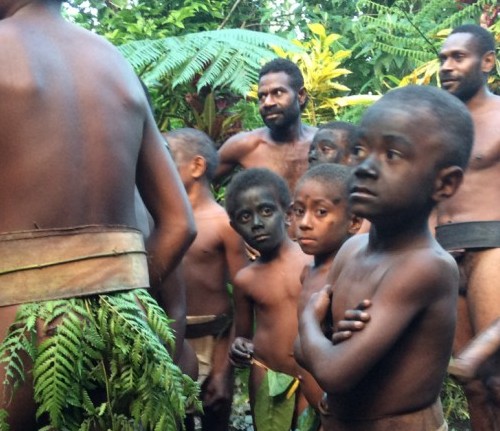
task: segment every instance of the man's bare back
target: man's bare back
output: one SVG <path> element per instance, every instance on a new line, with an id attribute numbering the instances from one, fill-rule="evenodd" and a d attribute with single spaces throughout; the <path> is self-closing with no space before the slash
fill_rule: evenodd
<path id="1" fill-rule="evenodd" d="M 96 225 L 121 225 L 137 228 L 134 199 L 135 184 L 156 224 L 148 242 L 151 283 L 156 286 L 176 264 L 194 236 L 194 225 L 188 202 L 172 161 L 165 149 L 161 136 L 156 126 L 144 92 L 132 69 L 113 46 L 103 39 L 64 20 L 60 13 L 61 1 L 29 1 L 13 0 L 0 6 L 0 147 L 3 155 L 0 161 L 0 232 Z M 31 430 L 33 404 L 29 388 L 26 398 L 15 399 L 10 408 L 15 429 Z M 4 337 L 14 317 L 17 306 L 0 307 L 0 339 Z M 0 407 L 4 407 L 5 401 L 3 394 L 0 398 Z M 17 419 L 28 421 L 22 425 L 15 423 Z M 0 380 L 5 380 L 1 369 Z"/>

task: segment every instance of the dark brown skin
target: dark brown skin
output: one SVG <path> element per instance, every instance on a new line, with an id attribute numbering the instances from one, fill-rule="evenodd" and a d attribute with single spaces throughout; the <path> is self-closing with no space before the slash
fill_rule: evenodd
<path id="1" fill-rule="evenodd" d="M 297 308 L 301 289 L 300 276 L 303 267 L 311 261 L 310 257 L 304 254 L 298 245 L 288 237 L 285 227 L 285 209 L 277 203 L 278 199 L 271 186 L 251 188 L 242 192 L 238 202 L 239 206 L 231 220 L 231 225 L 261 256 L 237 273 L 234 284 L 235 306 L 235 340 L 231 348 L 230 355 L 232 362 L 237 366 L 244 367 L 252 365 L 249 382 L 250 404 L 253 415 L 256 394 L 265 374 L 265 369 L 251 362 L 255 359 L 271 369 L 299 378 L 302 376 L 302 370 L 295 360 L 293 350 L 294 341 L 297 335 Z M 307 405 L 304 396 L 300 395 L 296 411 L 299 412 Z M 254 238 L 265 232 L 267 239 Z M 240 219 L 239 212 L 247 214 Z"/>
<path id="2" fill-rule="evenodd" d="M 206 176 L 206 162 L 202 155 L 191 156 L 183 148 L 183 142 L 171 136 L 165 134 L 172 151 L 173 157 L 188 195 L 193 211 L 198 233 L 196 238 L 184 256 L 181 265 L 183 277 L 187 291 L 187 315 L 192 316 L 232 314 L 232 304 L 227 288 L 227 283 L 233 280 L 237 272 L 246 265 L 247 261 L 243 239 L 231 228 L 227 212 L 215 201 Z M 204 428 L 210 431 L 227 429 L 228 425 L 233 388 L 233 374 L 227 353 L 234 337 L 231 334 L 216 341 L 212 365 L 212 370 L 203 385 L 201 397 L 204 403 L 205 413 L 203 420 Z"/>
<path id="3" fill-rule="evenodd" d="M 2 152 L 0 163 L 0 232 L 97 224 L 101 225 L 118 224 L 137 227 L 133 191 L 136 185 L 156 225 L 147 242 L 150 265 L 151 284 L 157 287 L 176 264 L 195 236 L 193 219 L 184 189 L 154 121 L 143 90 L 133 71 L 116 49 L 103 39 L 65 21 L 60 15 L 60 1 L 1 0 L 0 5 L 0 145 Z M 29 431 L 33 425 L 33 407 L 28 389 L 26 398 L 21 391 L 9 408 L 13 430 Z M 14 318 L 16 307 L 2 307 L 0 311 L 0 337 L 3 337 Z M 5 407 L 6 400 L 1 390 L 0 407 Z M 0 371 L 0 381 L 5 378 Z"/>
<path id="4" fill-rule="evenodd" d="M 298 245 L 286 236 L 275 256 L 270 260 L 263 262 L 259 259 L 240 271 L 235 279 L 236 338 L 231 351 L 231 358 L 237 366 L 249 366 L 253 357 L 273 370 L 297 377 L 302 377 L 303 372 L 295 360 L 293 350 L 293 344 L 297 334 L 297 308 L 301 290 L 300 277 L 301 269 L 310 262 L 310 258 L 302 253 Z M 254 365 L 251 370 L 250 383 L 250 403 L 253 411 L 256 393 L 264 377 L 263 369 Z M 254 311 L 256 327 L 254 331 Z"/>
<path id="5" fill-rule="evenodd" d="M 220 164 L 216 174 L 216 178 L 228 174 L 238 166 L 245 168 L 259 167 L 268 168 L 283 177 L 287 182 L 292 192 L 297 181 L 308 168 L 308 152 L 315 133 L 317 129 L 303 124 L 300 118 L 300 106 L 306 101 L 306 94 L 303 88 L 298 94 L 290 87 L 288 74 L 282 72 L 265 74 L 259 81 L 259 109 L 264 119 L 268 110 L 278 110 L 282 112 L 290 108 L 295 108 L 296 116 L 286 120 L 283 124 L 260 128 L 249 132 L 242 132 L 228 139 L 219 149 Z"/>
<path id="6" fill-rule="evenodd" d="M 397 427 L 397 416 L 431 406 L 438 397 L 450 355 L 455 323 L 458 275 L 456 263 L 433 239 L 428 229 L 429 197 L 438 202 L 452 195 L 460 185 L 461 171 L 457 166 L 435 171 L 431 168 L 440 158 L 440 139 L 432 137 L 438 126 L 427 112 L 413 113 L 385 104 L 373 109 L 371 117 L 362 124 L 363 136 L 354 155 L 361 154 L 360 163 L 355 169 L 350 198 L 353 213 L 372 221 L 370 234 L 356 235 L 345 243 L 336 256 L 327 281 L 331 284 L 312 296 L 299 319 L 299 332 L 302 349 L 301 364 L 310 371 L 327 394 L 327 404 L 334 417 L 342 419 L 346 429 L 358 429 L 359 420 L 378 420 L 376 430 L 422 431 L 420 427 Z M 344 341 L 325 337 L 322 326 L 328 318 L 332 319 L 334 329 Z M 360 325 L 349 326 L 350 317 L 360 320 L 363 331 L 351 334 Z M 416 191 L 416 184 L 430 184 L 429 189 Z M 383 425 L 385 416 L 392 416 L 391 424 Z M 355 313 L 369 307 L 369 314 Z M 374 429 L 367 421 L 365 431 Z M 401 210 L 406 217 L 395 216 Z M 413 208 L 408 214 L 405 208 Z"/>
<path id="7" fill-rule="evenodd" d="M 500 220 L 500 207 L 496 204 L 500 198 L 500 189 L 497 185 L 500 180 L 500 136 L 498 132 L 498 125 L 500 121 L 500 97 L 490 93 L 485 80 L 472 97 L 465 101 L 474 121 L 475 137 L 469 166 L 465 173 L 463 184 L 456 195 L 438 206 L 437 217 L 437 224 L 492 220 Z M 454 353 L 460 352 L 471 340 L 474 336 L 488 327 L 500 314 L 498 282 L 500 275 L 500 248 L 467 251 L 467 257 L 462 261 L 467 289 L 467 297 L 459 297 L 458 322 L 454 349 Z M 466 33 L 457 33 L 449 36 L 444 43 L 440 53 L 442 78 L 447 75 L 459 80 L 455 82 L 443 83 L 443 88 L 453 94 L 459 88 L 461 78 L 469 76 L 473 73 L 488 73 L 495 68 L 495 56 L 493 52 L 480 56 L 471 41 L 471 35 Z M 500 430 L 500 379 L 499 368 L 495 366 L 486 371 L 482 381 L 476 380 L 468 383 L 464 388 L 468 399 L 473 431 Z"/>

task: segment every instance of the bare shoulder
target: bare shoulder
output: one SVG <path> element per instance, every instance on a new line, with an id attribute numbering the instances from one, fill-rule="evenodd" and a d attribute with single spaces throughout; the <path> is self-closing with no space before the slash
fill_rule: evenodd
<path id="1" fill-rule="evenodd" d="M 430 247 L 409 250 L 396 259 L 388 272 L 387 284 L 401 291 L 404 296 L 414 299 L 418 299 L 417 303 L 424 301 L 430 303 L 441 297 L 450 297 L 450 293 L 456 291 L 459 276 L 457 264 L 451 256 L 437 244 Z"/>
<path id="2" fill-rule="evenodd" d="M 266 128 L 262 127 L 251 131 L 246 131 L 240 132 L 236 134 L 231 137 L 220 147 L 219 152 L 223 152 L 225 149 L 232 148 L 230 149 L 237 148 L 243 150 L 246 148 L 250 150 L 261 141 L 266 138 L 267 134 Z"/>
<path id="3" fill-rule="evenodd" d="M 257 270 L 258 262 L 251 262 L 251 263 L 239 270 L 234 278 L 234 284 L 235 288 L 239 289 L 241 293 L 247 296 L 252 296 L 252 286 L 254 286 L 257 274 L 261 272 Z"/>

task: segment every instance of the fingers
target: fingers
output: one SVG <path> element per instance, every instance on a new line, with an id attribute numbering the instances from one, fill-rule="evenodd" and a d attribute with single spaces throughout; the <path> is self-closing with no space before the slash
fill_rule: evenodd
<path id="1" fill-rule="evenodd" d="M 364 299 L 364 300 L 360 302 L 356 308 L 357 310 L 361 310 L 362 311 L 368 309 L 372 304 L 371 300 L 367 299 Z"/>
<path id="2" fill-rule="evenodd" d="M 335 344 L 333 345 L 338 344 L 348 339 L 352 336 L 352 332 L 350 331 L 341 331 L 333 334 L 332 339 L 332 343 Z"/>
<path id="3" fill-rule="evenodd" d="M 234 341 L 230 349 L 229 353 L 229 357 L 231 364 L 237 367 L 245 367 L 250 366 L 253 355 L 253 343 L 249 340 L 242 337 L 237 337 Z"/>
<path id="4" fill-rule="evenodd" d="M 367 322 L 370 320 L 370 315 L 366 312 L 359 310 L 346 310 L 344 314 L 344 319 L 348 321 L 352 321 Z"/>

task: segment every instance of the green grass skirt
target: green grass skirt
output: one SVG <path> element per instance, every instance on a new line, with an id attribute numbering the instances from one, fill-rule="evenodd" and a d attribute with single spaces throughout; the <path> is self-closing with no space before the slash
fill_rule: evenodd
<path id="1" fill-rule="evenodd" d="M 24 357 L 29 356 L 33 362 L 34 396 L 37 406 L 37 416 L 46 426 L 40 430 L 110 430 L 114 431 L 141 430 L 176 431 L 181 427 L 186 408 L 194 405 L 199 408 L 198 386 L 175 365 L 165 346 L 173 346 L 174 338 L 167 316 L 145 289 L 104 295 L 22 304 L 7 337 L 0 346 L 0 365 L 5 367 L 7 375 L 2 388 L 10 396 L 25 379 Z M 49 338 L 39 344 L 37 334 L 41 322 L 55 329 Z M 0 429 L 7 430 L 6 411 L 0 411 Z"/>

